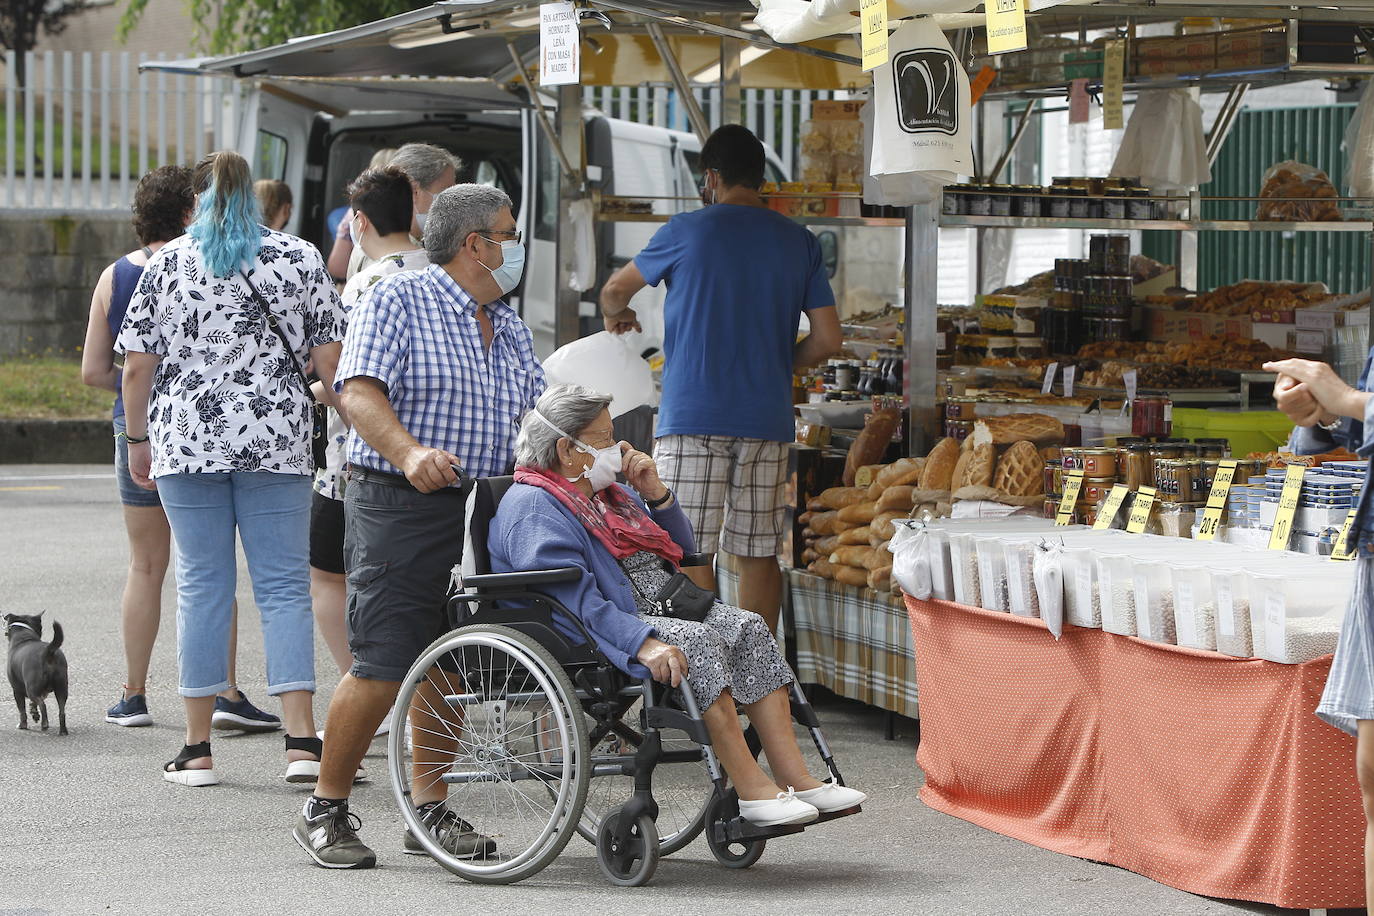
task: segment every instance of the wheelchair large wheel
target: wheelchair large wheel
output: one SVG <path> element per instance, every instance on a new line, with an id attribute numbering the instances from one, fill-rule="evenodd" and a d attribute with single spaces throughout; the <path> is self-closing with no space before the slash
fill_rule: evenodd
<path id="1" fill-rule="evenodd" d="M 660 856 L 670 855 L 686 847 L 702 832 L 714 790 L 710 772 L 704 759 L 689 762 L 661 763 L 655 768 L 653 779 L 653 795 L 660 808 L 656 822 Z M 591 780 L 583 815 L 578 824 L 578 832 L 587 842 L 596 845 L 603 818 L 615 814 L 634 793 L 634 781 L 631 776 L 598 776 Z M 643 702 L 641 698 L 620 719 L 633 731 L 633 736 L 611 733 L 591 747 L 593 758 L 635 753 L 643 733 Z M 663 729 L 660 733 L 663 751 L 697 751 L 700 746 L 681 732 Z M 587 718 L 588 728 L 594 722 Z"/>
<path id="2" fill-rule="evenodd" d="M 476 883 L 509 884 L 536 874 L 556 858 L 576 830 L 583 809 L 589 776 L 587 739 L 581 710 L 569 678 L 551 654 L 532 638 L 508 627 L 472 624 L 442 637 L 429 647 L 409 671 L 397 699 L 389 741 L 388 770 L 405 825 L 432 858 L 449 871 Z M 493 841 L 496 849 L 472 855 L 470 850 L 448 851 L 423 827 L 411 799 L 431 791 L 437 781 L 448 783 L 448 809 Z M 407 759 L 405 734 L 411 734 L 411 753 Z"/>

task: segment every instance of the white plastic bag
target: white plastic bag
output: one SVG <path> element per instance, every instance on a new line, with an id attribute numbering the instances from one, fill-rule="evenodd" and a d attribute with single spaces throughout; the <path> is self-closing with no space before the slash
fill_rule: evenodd
<path id="1" fill-rule="evenodd" d="M 939 27 L 928 18 L 906 22 L 889 37 L 890 62 L 874 70 L 874 125 L 870 173 L 873 177 L 918 175 L 940 184 L 953 180 L 950 176 L 973 174 L 969 77 Z"/>
<path id="2" fill-rule="evenodd" d="M 1367 83 L 1345 133 L 1342 147 L 1345 155 L 1346 167 L 1343 182 L 1348 194 L 1355 197 L 1374 197 L 1374 94 Z"/>
<path id="3" fill-rule="evenodd" d="M 1132 115 L 1126 127 L 1118 154 L 1110 176 L 1139 178 L 1143 185 L 1154 190 L 1187 190 L 1211 181 L 1211 172 L 1206 153 L 1206 140 L 1202 119 L 1202 110 L 1187 89 L 1143 91 L 1139 93 Z"/>
<path id="4" fill-rule="evenodd" d="M 886 547 L 893 555 L 892 576 L 906 594 L 919 600 L 929 600 L 932 593 L 932 581 L 925 541 L 931 535 L 922 523 L 906 520 L 897 520 L 894 533 Z"/>
<path id="5" fill-rule="evenodd" d="M 646 361 L 639 356 L 642 339 L 638 333 L 616 335 L 603 331 L 565 345 L 548 357 L 543 364 L 548 384 L 576 384 L 586 386 L 614 398 L 609 410 L 613 418 L 643 405 L 656 406 L 657 400 L 651 371 Z"/>
<path id="6" fill-rule="evenodd" d="M 1057 543 L 1042 544 L 1040 549 L 1036 550 L 1033 563 L 1033 575 L 1040 608 L 1040 617 L 1057 641 L 1062 634 L 1064 595 L 1062 561 L 1062 545 Z"/>

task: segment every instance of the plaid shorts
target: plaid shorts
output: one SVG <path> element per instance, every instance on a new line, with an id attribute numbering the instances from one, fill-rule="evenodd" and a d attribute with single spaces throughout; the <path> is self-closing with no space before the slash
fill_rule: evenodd
<path id="1" fill-rule="evenodd" d="M 715 435 L 671 435 L 657 438 L 654 453 L 661 479 L 672 491 L 693 526 L 701 553 L 713 553 L 719 550 L 741 557 L 767 557 L 777 554 L 784 525 L 788 443 L 765 440 Z"/>

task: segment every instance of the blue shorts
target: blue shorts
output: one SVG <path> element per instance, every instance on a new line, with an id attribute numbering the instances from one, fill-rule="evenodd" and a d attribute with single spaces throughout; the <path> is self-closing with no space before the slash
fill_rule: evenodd
<path id="1" fill-rule="evenodd" d="M 157 490 L 147 490 L 140 487 L 132 480 L 129 470 L 127 441 L 119 433 L 127 431 L 125 420 L 122 416 L 114 419 L 113 428 L 116 435 L 115 441 L 115 471 L 119 493 L 123 505 L 135 507 L 161 507 L 161 502 Z"/>

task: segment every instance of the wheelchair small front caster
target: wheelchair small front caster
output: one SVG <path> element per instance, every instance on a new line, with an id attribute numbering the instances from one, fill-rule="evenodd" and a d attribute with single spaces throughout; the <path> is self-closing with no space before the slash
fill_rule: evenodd
<path id="1" fill-rule="evenodd" d="M 603 818 L 597 833 L 596 850 L 598 865 L 609 881 L 618 886 L 636 887 L 646 885 L 655 873 L 659 859 L 659 837 L 654 821 L 646 815 L 637 816 L 627 840 L 617 840 L 616 831 L 622 815 L 619 811 Z"/>
<path id="2" fill-rule="evenodd" d="M 729 798 L 715 797 L 707 808 L 706 836 L 709 849 L 719 863 L 729 868 L 740 869 L 748 868 L 757 862 L 766 848 L 766 839 L 731 841 L 720 836 L 722 829 L 728 821 L 738 817 L 738 806 L 732 791 Z"/>

